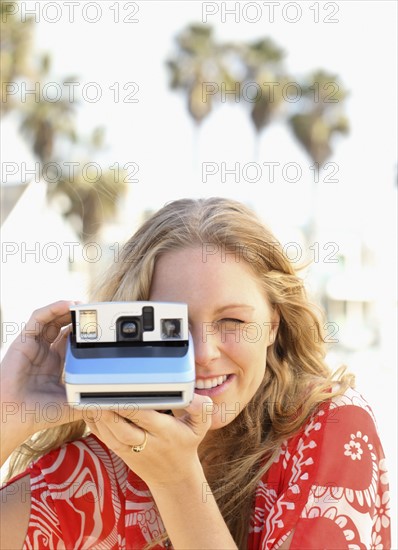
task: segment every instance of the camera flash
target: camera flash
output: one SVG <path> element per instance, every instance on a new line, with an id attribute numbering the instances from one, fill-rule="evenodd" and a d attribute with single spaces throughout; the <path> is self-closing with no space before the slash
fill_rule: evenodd
<path id="1" fill-rule="evenodd" d="M 95 339 L 98 337 L 97 322 L 97 314 L 96 310 L 81 310 L 80 313 L 80 335 L 82 339 Z"/>

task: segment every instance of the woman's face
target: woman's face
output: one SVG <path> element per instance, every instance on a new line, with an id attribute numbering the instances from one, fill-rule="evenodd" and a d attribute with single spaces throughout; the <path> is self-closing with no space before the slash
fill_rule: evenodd
<path id="1" fill-rule="evenodd" d="M 188 304 L 189 324 L 194 343 L 196 374 L 195 393 L 211 396 L 213 402 L 212 423 L 211 429 L 218 429 L 230 423 L 243 409 L 252 398 L 262 382 L 265 370 L 267 349 L 274 339 L 277 327 L 278 317 L 267 301 L 257 279 L 246 262 L 232 254 L 218 254 L 206 255 L 200 246 L 167 252 L 159 258 L 156 265 L 149 299 L 156 301 L 184 302 Z M 175 415 L 182 414 L 177 409 Z"/>

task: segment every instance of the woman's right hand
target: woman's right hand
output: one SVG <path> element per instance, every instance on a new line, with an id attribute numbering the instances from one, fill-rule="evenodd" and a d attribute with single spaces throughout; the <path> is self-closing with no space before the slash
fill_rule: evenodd
<path id="1" fill-rule="evenodd" d="M 71 317 L 69 307 L 75 302 L 59 301 L 34 311 L 24 329 L 10 346 L 1 364 L 1 400 L 2 404 L 1 423 L 1 464 L 9 454 L 29 437 L 38 431 L 74 421 L 82 418 L 82 412 L 67 405 L 65 389 L 62 379 L 67 337 L 70 331 Z"/>

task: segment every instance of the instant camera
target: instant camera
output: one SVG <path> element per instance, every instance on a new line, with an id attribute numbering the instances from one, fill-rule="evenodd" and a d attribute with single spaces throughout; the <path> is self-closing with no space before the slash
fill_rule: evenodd
<path id="1" fill-rule="evenodd" d="M 143 409 L 155 409 L 162 410 L 186 407 L 192 400 L 194 391 L 195 369 L 193 345 L 188 328 L 187 304 L 181 303 L 137 301 L 135 302 L 109 302 L 82 304 L 71 306 L 72 330 L 67 345 L 65 364 L 65 383 L 68 402 L 76 408 L 84 408 L 93 405 L 103 408 L 116 408 L 120 406 L 137 406 Z"/>

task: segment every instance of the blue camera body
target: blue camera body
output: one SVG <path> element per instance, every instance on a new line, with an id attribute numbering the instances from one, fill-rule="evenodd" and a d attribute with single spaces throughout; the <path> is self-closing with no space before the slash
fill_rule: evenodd
<path id="1" fill-rule="evenodd" d="M 75 305 L 71 307 L 72 319 L 72 330 L 67 345 L 65 363 L 65 385 L 69 404 L 77 408 L 88 408 L 92 406 L 111 409 L 124 407 L 161 410 L 186 407 L 193 398 L 195 378 L 195 366 L 193 344 L 188 328 L 187 305 L 182 303 L 142 302 L 107 302 Z"/>

